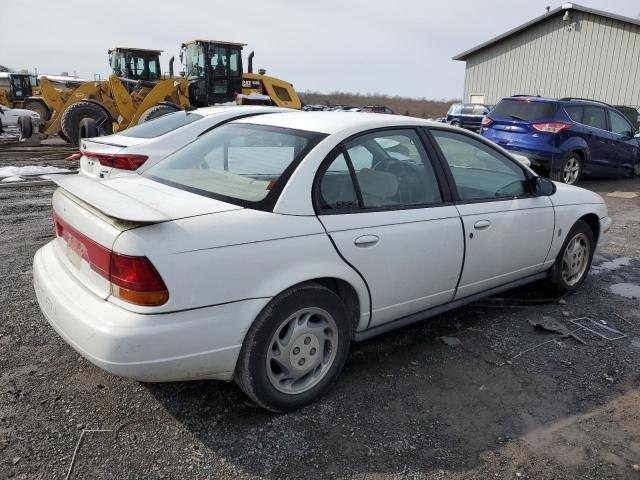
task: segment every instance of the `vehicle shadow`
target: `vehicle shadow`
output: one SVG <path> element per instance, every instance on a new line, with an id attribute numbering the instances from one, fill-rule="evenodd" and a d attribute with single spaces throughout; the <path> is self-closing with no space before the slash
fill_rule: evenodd
<path id="1" fill-rule="evenodd" d="M 602 378 L 622 362 L 629 362 L 635 353 L 621 343 L 617 350 L 591 338 L 587 347 L 570 339 L 547 343 L 554 335 L 533 329 L 527 320 L 547 315 L 561 319 L 563 308 L 575 312 L 597 292 L 600 278 L 590 277 L 581 291 L 566 299 L 560 306 L 545 288 L 538 286 L 520 288 L 495 300 L 455 311 L 352 347 L 345 370 L 331 390 L 315 403 L 299 411 L 283 415 L 272 415 L 251 404 L 235 385 L 218 382 L 198 382 L 146 385 L 162 406 L 211 451 L 242 472 L 276 478 L 290 477 L 304 465 L 324 475 L 347 476 L 371 473 L 425 472 L 440 469 L 459 471 L 480 468 L 488 452 L 500 451 L 508 443 L 544 426 L 591 411 L 640 385 L 640 375 L 617 373 L 614 385 Z M 453 348 L 438 340 L 442 336 L 457 337 L 461 343 Z M 522 354 L 542 342 L 546 344 Z"/>

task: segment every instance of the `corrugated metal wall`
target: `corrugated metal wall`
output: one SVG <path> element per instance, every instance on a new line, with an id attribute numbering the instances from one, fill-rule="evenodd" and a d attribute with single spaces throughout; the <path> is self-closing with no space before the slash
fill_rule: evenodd
<path id="1" fill-rule="evenodd" d="M 486 103 L 495 105 L 502 97 L 518 94 L 528 94 L 554 98 L 569 96 L 595 99 L 617 105 L 627 105 L 640 107 L 640 27 L 616 20 L 573 10 L 569 24 L 575 22 L 575 28 L 568 30 L 561 13 L 469 56 L 466 60 L 465 89 L 464 101 L 469 101 L 472 94 L 484 94 Z"/>

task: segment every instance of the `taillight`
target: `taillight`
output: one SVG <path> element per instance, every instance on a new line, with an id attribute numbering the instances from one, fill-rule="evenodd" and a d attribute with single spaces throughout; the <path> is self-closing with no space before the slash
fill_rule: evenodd
<path id="1" fill-rule="evenodd" d="M 68 248 L 88 263 L 91 269 L 110 282 L 111 294 L 122 300 L 133 304 L 145 306 L 157 306 L 166 303 L 169 297 L 169 293 L 163 279 L 148 258 L 143 256 L 132 256 L 120 254 L 100 245 L 72 227 L 58 216 L 54 209 L 53 213 L 56 235 L 64 239 Z"/>
<path id="2" fill-rule="evenodd" d="M 81 151 L 82 154 L 87 157 L 96 159 L 101 165 L 108 167 L 126 170 L 136 170 L 145 163 L 148 158 L 148 156 L 136 154 L 110 154 L 98 153 L 86 151 Z"/>
<path id="3" fill-rule="evenodd" d="M 481 122 L 481 125 L 485 127 L 491 125 L 493 122 L 493 120 L 487 116 L 483 117 L 483 118 Z"/>
<path id="4" fill-rule="evenodd" d="M 112 294 L 121 299 L 133 304 L 151 306 L 164 304 L 168 299 L 168 291 L 160 275 L 147 257 L 130 256 L 112 252 L 111 257 L 110 279 Z"/>
<path id="5" fill-rule="evenodd" d="M 570 124 L 559 122 L 550 122 L 546 123 L 542 123 L 532 124 L 531 127 L 540 132 L 556 134 L 564 130 L 571 128 Z"/>

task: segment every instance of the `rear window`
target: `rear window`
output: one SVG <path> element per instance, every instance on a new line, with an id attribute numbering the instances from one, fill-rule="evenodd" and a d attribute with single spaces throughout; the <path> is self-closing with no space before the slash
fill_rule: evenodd
<path id="1" fill-rule="evenodd" d="M 556 104 L 549 102 L 543 102 L 526 99 L 519 100 L 505 99 L 499 102 L 491 112 L 491 116 L 518 120 L 533 121 L 548 118 L 553 116 L 556 110 Z"/>
<path id="2" fill-rule="evenodd" d="M 258 208 L 269 208 L 269 196 L 277 195 L 297 164 L 316 143 L 326 135 L 278 127 L 246 124 L 226 124 L 206 134 L 144 171 L 143 175 L 155 180 L 184 190 L 241 205 Z"/>
<path id="3" fill-rule="evenodd" d="M 203 116 L 193 112 L 180 111 L 178 112 L 170 113 L 128 129 L 118 134 L 123 136 L 139 138 L 155 138 L 163 135 L 171 131 L 203 118 Z"/>

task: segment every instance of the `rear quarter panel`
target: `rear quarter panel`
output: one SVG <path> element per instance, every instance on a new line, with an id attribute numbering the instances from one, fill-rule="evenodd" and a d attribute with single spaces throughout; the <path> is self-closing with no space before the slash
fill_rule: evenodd
<path id="1" fill-rule="evenodd" d="M 169 302 L 152 310 L 169 312 L 258 298 L 272 298 L 293 285 L 316 278 L 331 277 L 346 281 L 353 286 L 358 295 L 361 308 L 360 326 L 368 324 L 370 309 L 368 291 L 362 279 L 336 252 L 317 217 L 283 215 L 248 209 L 206 215 L 157 224 L 124 232 L 116 241 L 113 250 L 130 255 L 147 255 L 164 279 L 170 293 Z M 149 308 L 131 306 L 112 297 L 111 301 L 131 310 L 149 311 Z"/>

